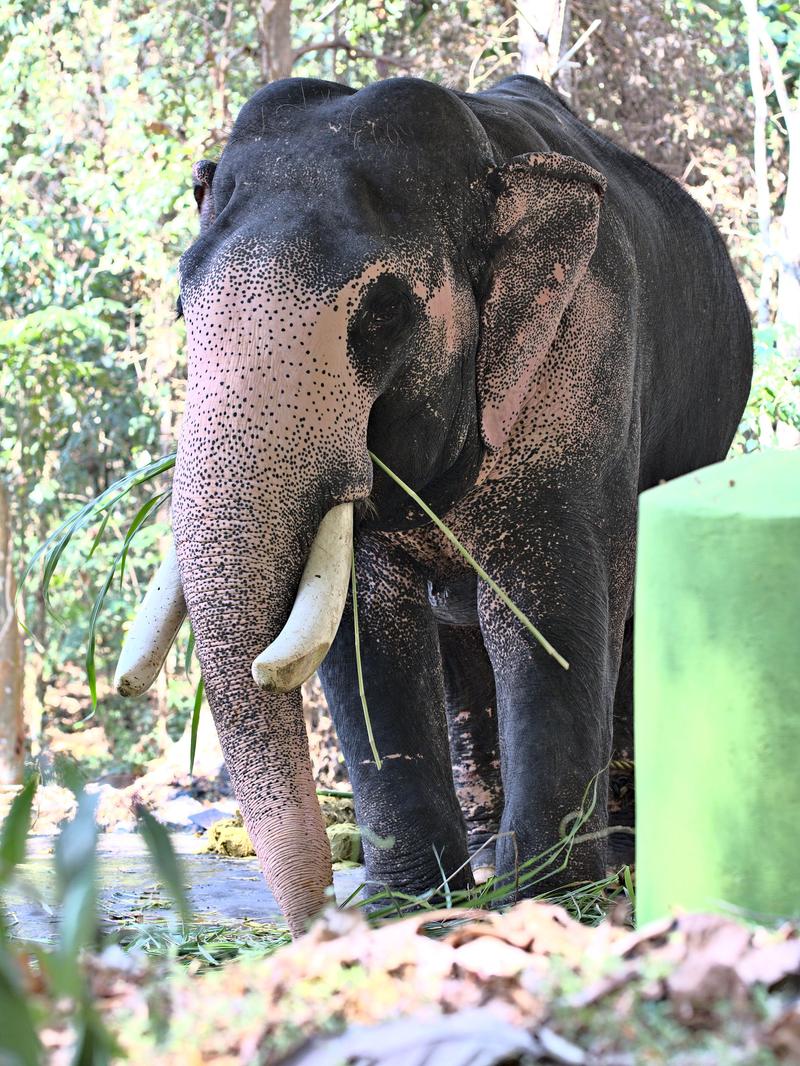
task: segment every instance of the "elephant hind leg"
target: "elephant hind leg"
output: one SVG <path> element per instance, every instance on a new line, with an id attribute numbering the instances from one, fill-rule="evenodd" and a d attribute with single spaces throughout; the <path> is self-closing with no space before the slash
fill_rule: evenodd
<path id="1" fill-rule="evenodd" d="M 439 632 L 444 678 L 447 721 L 455 787 L 466 825 L 468 846 L 476 881 L 485 880 L 495 872 L 495 844 L 488 842 L 498 833 L 503 804 L 501 783 L 494 675 L 478 625 L 450 625 L 440 621 Z"/>
<path id="2" fill-rule="evenodd" d="M 613 746 L 609 777 L 609 825 L 635 829 L 635 815 L 633 721 L 633 619 L 629 618 L 625 625 L 620 667 L 614 703 Z M 609 839 L 608 860 L 609 866 L 616 869 L 625 864 L 632 864 L 635 859 L 635 837 L 631 832 L 611 832 Z"/>

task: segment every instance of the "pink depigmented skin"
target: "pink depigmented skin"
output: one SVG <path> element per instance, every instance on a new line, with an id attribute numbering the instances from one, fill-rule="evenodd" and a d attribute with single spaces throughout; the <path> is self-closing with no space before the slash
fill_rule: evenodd
<path id="1" fill-rule="evenodd" d="M 481 398 L 483 438 L 491 450 L 500 447 L 518 418 L 525 400 L 533 391 L 533 377 L 550 350 L 562 316 L 586 270 L 596 244 L 600 205 L 605 184 L 601 176 L 577 161 L 560 162 L 559 157 L 532 155 L 508 168 L 504 190 L 498 202 L 496 224 L 499 235 L 508 238 L 484 306 L 483 337 L 484 356 L 478 360 L 478 387 Z"/>
<path id="2" fill-rule="evenodd" d="M 240 241 L 225 249 L 197 286 L 186 289 L 183 298 L 189 349 L 187 403 L 174 482 L 173 523 L 182 579 L 209 700 L 243 814 L 269 883 L 279 903 L 290 913 L 296 932 L 321 905 L 331 863 L 309 761 L 299 693 L 271 697 L 254 687 L 249 664 L 275 637 L 284 623 L 308 545 L 296 541 L 307 496 L 317 491 L 317 467 L 309 461 L 309 449 L 334 463 L 347 454 L 347 493 L 320 502 L 320 517 L 333 504 L 368 495 L 373 471 L 366 450 L 366 418 L 374 397 L 359 383 L 345 352 L 347 315 L 362 289 L 380 269 L 377 265 L 344 290 L 324 298 L 305 289 L 299 270 L 304 250 L 266 262 L 259 246 Z M 270 748 L 278 741 L 282 757 L 273 757 Z M 296 854 L 299 838 L 305 841 L 302 857 Z M 306 900 L 298 913 L 296 899 Z M 276 468 L 287 473 L 275 479 Z"/>

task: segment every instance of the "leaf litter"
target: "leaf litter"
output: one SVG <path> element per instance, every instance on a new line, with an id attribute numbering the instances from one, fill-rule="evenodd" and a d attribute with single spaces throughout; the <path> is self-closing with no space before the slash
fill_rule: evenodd
<path id="1" fill-rule="evenodd" d="M 210 969 L 197 957 L 187 966 L 170 966 L 111 947 L 85 961 L 95 1006 L 133 1062 L 188 1066 L 258 1063 L 279 1066 L 481 1066 L 520 1063 L 558 1063 L 636 1066 L 640 1063 L 791 1063 L 800 1061 L 800 933 L 792 923 L 771 930 L 719 915 L 683 915 L 633 931 L 607 921 L 592 929 L 577 922 L 561 907 L 527 900 L 504 912 L 440 910 L 372 927 L 359 910 L 329 909 L 306 936 L 265 957 L 252 954 Z M 44 1035 L 54 1066 L 70 1060 L 57 1025 Z"/>

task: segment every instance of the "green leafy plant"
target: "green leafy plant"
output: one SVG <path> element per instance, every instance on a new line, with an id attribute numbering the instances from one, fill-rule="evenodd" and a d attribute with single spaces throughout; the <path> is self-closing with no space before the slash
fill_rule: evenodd
<path id="1" fill-rule="evenodd" d="M 37 1066 L 40 1060 L 41 1047 L 25 992 L 22 959 L 11 943 L 4 910 L 0 904 L 0 1017 L 4 1020 L 0 1030 L 0 1060 L 6 1057 L 25 1066 Z M 33 775 L 14 800 L 0 832 L 0 890 L 9 883 L 17 866 L 24 861 L 27 835 L 30 827 L 32 804 L 38 781 Z"/>
<path id="2" fill-rule="evenodd" d="M 55 619 L 59 617 L 52 604 L 51 591 L 54 576 L 70 544 L 79 532 L 99 523 L 86 557 L 90 559 L 105 536 L 111 519 L 119 506 L 134 490 L 150 482 L 173 467 L 175 462 L 175 452 L 127 474 L 95 498 L 90 500 L 66 518 L 35 551 L 23 573 L 18 594 L 18 601 L 31 574 L 41 561 L 42 567 L 40 586 L 45 605 Z M 154 516 L 158 506 L 168 498 L 169 491 L 160 491 L 152 495 L 137 511 L 132 519 L 92 606 L 89 618 L 85 663 L 93 707 L 97 705 L 95 653 L 97 624 L 106 597 L 118 569 L 122 578 L 131 543 L 148 519 Z"/>
<path id="3" fill-rule="evenodd" d="M 70 1002 L 69 1022 L 73 1040 L 73 1063 L 77 1066 L 100 1066 L 121 1056 L 121 1051 L 94 1007 L 84 964 L 85 953 L 99 947 L 103 940 L 97 896 L 97 828 L 95 820 L 96 796 L 79 793 L 76 814 L 59 833 L 54 852 L 59 926 L 57 939 L 53 945 L 30 945 L 11 937 L 2 906 L 0 915 L 0 1061 L 35 1066 L 41 1061 L 42 1049 L 37 1028 L 50 1020 L 45 1012 L 57 1002 Z M 178 929 L 163 930 L 163 944 L 171 943 L 173 954 L 192 954 L 189 944 L 195 944 L 195 954 L 215 962 L 201 932 L 190 933 L 192 915 L 185 890 L 181 866 L 166 829 L 142 808 L 137 819 L 155 871 L 172 898 L 179 921 Z M 24 861 L 34 796 L 39 780 L 32 776 L 14 800 L 0 831 L 0 889 L 6 888 Z M 35 967 L 39 970 L 41 990 L 32 1001 L 25 987 L 25 975 Z M 229 943 L 219 953 L 231 957 Z"/>
<path id="4" fill-rule="evenodd" d="M 355 654 L 359 694 L 362 706 L 366 730 L 375 763 L 378 770 L 382 769 L 382 762 L 375 742 L 365 689 L 361 654 L 359 622 L 355 554 L 352 550 L 351 557 L 351 585 L 353 616 Z"/>

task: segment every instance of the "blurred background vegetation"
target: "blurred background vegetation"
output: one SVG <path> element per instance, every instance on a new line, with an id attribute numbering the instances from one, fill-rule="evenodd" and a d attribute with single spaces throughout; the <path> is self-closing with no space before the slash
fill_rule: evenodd
<path id="1" fill-rule="evenodd" d="M 15 0 L 0 4 L 0 154 L 3 170 L 0 254 L 0 786 L 16 779 L 22 747 L 45 768 L 67 750 L 90 775 L 134 776 L 181 735 L 191 712 L 196 682 L 184 670 L 187 635 L 178 640 L 154 693 L 125 703 L 108 690 L 124 627 L 147 582 L 169 528 L 166 505 L 139 536 L 122 584 L 115 582 L 106 600 L 97 643 L 99 710 L 93 719 L 84 666 L 88 614 L 114 554 L 102 542 L 88 559 L 93 530 L 73 547 L 71 567 L 54 577 L 53 605 L 61 621 L 50 618 L 34 579 L 24 587 L 19 609 L 33 635 L 19 636 L 12 618 L 15 580 L 36 547 L 65 516 L 126 472 L 174 449 L 184 390 L 183 324 L 175 321 L 176 263 L 196 230 L 190 166 L 198 158 L 217 158 L 240 105 L 266 80 L 291 74 L 323 77 L 359 86 L 378 78 L 411 74 L 472 91 L 519 70 L 552 79 L 571 107 L 603 133 L 640 154 L 685 185 L 715 220 L 730 249 L 752 311 L 757 343 L 757 367 L 752 397 L 733 450 L 800 444 L 800 102 L 800 15 L 791 2 L 755 6 L 755 0 L 586 0 L 482 3 L 387 0 L 200 0 L 154 4 L 139 0 Z M 318 702 L 309 711 L 315 729 L 330 728 Z M 333 783 L 337 768 L 321 767 L 321 784 Z"/>

